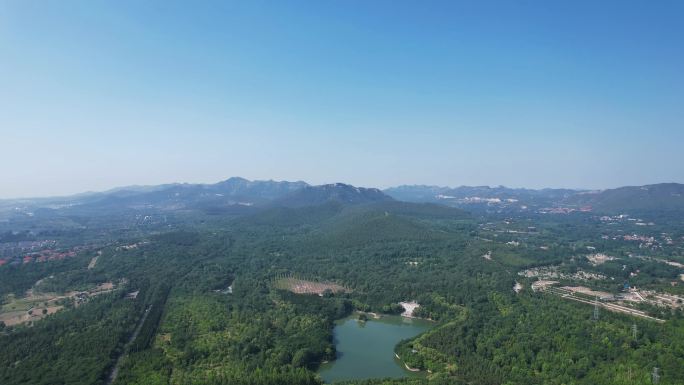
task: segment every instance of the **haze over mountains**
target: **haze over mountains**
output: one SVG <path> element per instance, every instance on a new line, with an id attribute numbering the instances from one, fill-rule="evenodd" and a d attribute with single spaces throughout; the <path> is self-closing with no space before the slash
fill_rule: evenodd
<path id="1" fill-rule="evenodd" d="M 622 187 L 614 189 L 598 190 L 550 189 L 515 189 L 502 186 L 494 187 L 483 186 L 475 187 L 463 186 L 455 188 L 431 186 L 401 186 L 388 189 L 384 191 L 395 199 L 414 202 L 428 202 L 439 203 L 459 207 L 504 207 L 521 209 L 540 208 L 552 208 L 581 209 L 609 213 L 628 211 L 661 210 L 684 210 L 684 185 L 676 183 L 661 183 L 651 185 Z"/>
<path id="2" fill-rule="evenodd" d="M 578 210 L 611 213 L 651 210 L 684 210 L 684 185 L 676 183 L 666 183 L 642 186 L 632 186 L 598 191 L 563 189 L 518 189 L 501 186 L 496 187 L 478 186 L 443 187 L 418 185 L 407 185 L 389 188 L 382 191 L 378 189 L 357 187 L 341 183 L 314 186 L 302 181 L 251 181 L 237 176 L 214 184 L 169 184 L 153 186 L 130 186 L 97 193 L 87 193 L 64 197 L 6 200 L 0 201 L 0 211 L 5 215 L 22 213 L 33 216 L 36 212 L 89 213 L 136 210 L 195 210 L 231 212 L 236 213 L 271 207 L 299 207 L 319 205 L 334 202 L 349 205 L 396 201 L 420 203 L 431 203 L 472 210 L 533 210 L 548 209 L 565 211 Z"/>

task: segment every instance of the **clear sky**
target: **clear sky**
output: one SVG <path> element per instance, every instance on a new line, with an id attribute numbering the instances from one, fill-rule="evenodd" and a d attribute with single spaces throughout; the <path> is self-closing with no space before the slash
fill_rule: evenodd
<path id="1" fill-rule="evenodd" d="M 126 185 L 177 182 L 215 182 L 234 175 L 254 179 L 303 180 L 313 183 L 344 182 L 362 186 L 386 187 L 399 184 L 484 185 L 600 188 L 684 180 L 684 1 L 544 1 L 254 1 L 67 1 L 0 0 L 0 197 L 59 195 Z"/>

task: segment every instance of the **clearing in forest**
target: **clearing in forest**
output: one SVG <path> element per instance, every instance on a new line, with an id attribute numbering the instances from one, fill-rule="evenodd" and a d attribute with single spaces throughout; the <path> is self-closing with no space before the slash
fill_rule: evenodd
<path id="1" fill-rule="evenodd" d="M 327 282 L 321 281 L 323 282 L 302 279 L 293 277 L 279 277 L 275 279 L 274 286 L 279 289 L 286 290 L 299 294 L 317 294 L 322 296 L 324 292 L 328 290 L 333 293 L 350 292 L 351 290 L 335 283 Z"/>
<path id="2" fill-rule="evenodd" d="M 410 318 L 414 318 L 414 310 L 421 306 L 418 303 L 414 301 L 409 301 L 411 302 L 399 302 L 399 306 L 400 304 L 404 309 L 404 311 L 401 315 L 404 317 Z"/>
<path id="3" fill-rule="evenodd" d="M 63 300 L 73 301 L 74 305 L 78 306 L 88 301 L 89 298 L 98 295 L 112 292 L 115 288 L 115 284 L 111 282 L 104 282 L 89 290 L 85 291 L 71 291 L 63 294 L 38 292 L 32 288 L 27 291 L 25 297 L 17 297 L 13 294 L 8 295 L 3 299 L 4 304 L 0 308 L 0 321 L 4 322 L 6 326 L 11 326 L 39 320 L 57 312 L 64 308 Z M 40 280 L 36 283 L 39 285 L 43 280 Z"/>
<path id="4" fill-rule="evenodd" d="M 98 258 L 102 255 L 102 251 L 98 251 L 96 256 L 93 257 L 89 263 L 88 267 L 86 267 L 90 270 L 93 269 L 96 265 Z"/>

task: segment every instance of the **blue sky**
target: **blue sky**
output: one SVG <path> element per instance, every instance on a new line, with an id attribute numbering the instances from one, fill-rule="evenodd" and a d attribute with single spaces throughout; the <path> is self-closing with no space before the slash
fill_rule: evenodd
<path id="1" fill-rule="evenodd" d="M 476 185 L 600 188 L 684 180 L 684 1 L 276 1 L 55 1 L 3 0 L 0 9 L 0 197 L 58 195 L 125 185 L 176 182 L 213 182 L 237 175 L 253 179 L 305 180 L 311 183 L 345 182 L 363 186 L 384 187 L 401 184 Z"/>

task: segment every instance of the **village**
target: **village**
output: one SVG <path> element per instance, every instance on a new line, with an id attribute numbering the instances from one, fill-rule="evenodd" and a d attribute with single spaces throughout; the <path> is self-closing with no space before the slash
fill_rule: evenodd
<path id="1" fill-rule="evenodd" d="M 56 241 L 42 241 L 40 242 L 29 242 L 20 247 L 6 248 L 6 256 L 0 258 L 0 266 L 6 265 L 15 266 L 23 264 L 38 263 L 61 260 L 68 258 L 74 257 L 83 251 L 93 248 L 89 246 L 77 246 L 65 249 L 56 248 Z"/>

